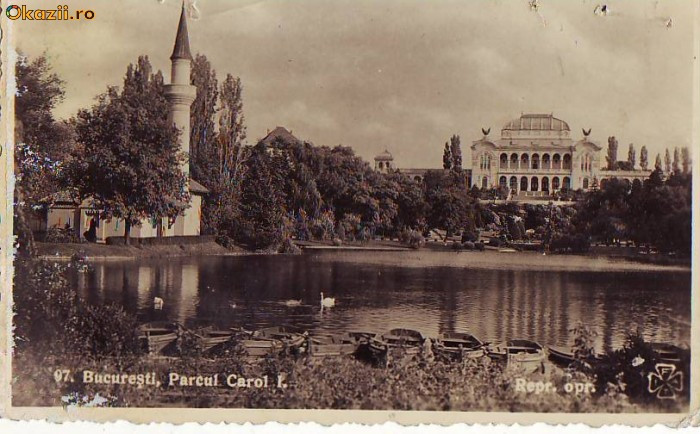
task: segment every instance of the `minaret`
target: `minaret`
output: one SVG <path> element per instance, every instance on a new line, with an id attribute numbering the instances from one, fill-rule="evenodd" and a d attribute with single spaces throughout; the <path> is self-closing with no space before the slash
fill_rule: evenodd
<path id="1" fill-rule="evenodd" d="M 174 123 L 180 132 L 179 139 L 181 151 L 189 158 L 190 124 L 190 108 L 196 96 L 196 87 L 190 84 L 190 76 L 192 57 L 190 50 L 185 5 L 183 1 L 181 14 L 174 46 L 173 52 L 170 58 L 172 63 L 171 74 L 171 84 L 166 86 L 166 94 L 169 104 L 169 123 Z M 189 163 L 187 159 L 183 165 L 182 169 L 189 180 Z"/>

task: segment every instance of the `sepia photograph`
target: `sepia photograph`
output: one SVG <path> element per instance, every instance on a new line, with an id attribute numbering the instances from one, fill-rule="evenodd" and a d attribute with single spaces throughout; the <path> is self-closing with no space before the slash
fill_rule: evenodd
<path id="1" fill-rule="evenodd" d="M 675 415 L 678 422 L 698 407 L 691 392 L 692 307 L 693 175 L 698 149 L 698 1 L 476 0 L 67 0 L 63 2 L 30 1 L 2 6 L 3 118 L 14 112 L 3 155 L 13 218 L 2 219 L 12 237 L 1 247 L 10 280 L 3 292 L 7 321 L 9 416 L 45 409 L 93 411 L 87 419 L 135 418 L 101 409 L 306 409 L 299 418 L 316 421 L 313 410 L 345 410 L 339 417 L 357 421 L 377 410 L 381 421 L 395 410 L 439 420 L 444 413 L 497 421 L 499 415 L 591 414 L 586 423 L 600 424 L 594 415 L 634 413 L 630 423 Z M 246 413 L 228 413 L 225 418 L 246 421 Z M 280 420 L 273 411 L 264 420 Z"/>

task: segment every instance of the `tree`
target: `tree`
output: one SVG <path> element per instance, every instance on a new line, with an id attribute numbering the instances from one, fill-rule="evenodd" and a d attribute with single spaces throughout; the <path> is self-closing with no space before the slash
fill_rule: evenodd
<path id="1" fill-rule="evenodd" d="M 647 170 L 648 168 L 648 152 L 646 146 L 642 145 L 640 152 L 640 166 L 642 170 Z"/>
<path id="2" fill-rule="evenodd" d="M 667 175 L 671 174 L 672 170 L 671 161 L 671 157 L 668 148 L 665 150 L 664 163 L 664 171 Z"/>
<path id="3" fill-rule="evenodd" d="M 636 164 L 636 151 L 632 142 L 629 144 L 628 155 L 628 161 L 629 165 L 631 168 L 633 171 Z"/>
<path id="4" fill-rule="evenodd" d="M 443 169 L 448 170 L 452 168 L 453 161 L 452 154 L 449 143 L 447 141 L 445 144 L 443 155 Z"/>
<path id="5" fill-rule="evenodd" d="M 450 152 L 452 156 L 452 169 L 458 171 L 462 171 L 462 154 L 461 150 L 460 139 L 458 135 L 453 135 L 450 139 Z"/>
<path id="6" fill-rule="evenodd" d="M 127 69 L 122 92 L 114 86 L 98 97 L 98 102 L 89 110 L 80 110 L 76 120 L 77 139 L 81 147 L 71 168 L 72 180 L 78 191 L 80 198 L 91 198 L 94 206 L 101 210 L 102 218 L 120 218 L 125 220 L 124 237 L 129 244 L 131 227 L 146 218 L 173 218 L 182 213 L 189 202 L 189 194 L 186 189 L 186 179 L 181 167 L 186 158 L 179 150 L 178 131 L 168 120 L 169 107 L 165 97 L 163 79 L 160 71 L 153 73 L 147 56 L 140 56 L 136 65 L 130 64 Z"/>
<path id="7" fill-rule="evenodd" d="M 196 88 L 196 98 L 191 106 L 190 117 L 190 169 L 192 178 L 200 182 L 211 191 L 219 183 L 218 174 L 219 176 L 215 124 L 216 107 L 218 96 L 218 85 L 216 74 L 206 56 L 197 54 L 192 62 L 191 77 L 191 82 Z"/>
<path id="8" fill-rule="evenodd" d="M 71 124 L 53 119 L 52 109 L 64 98 L 64 82 L 54 73 L 46 56 L 42 55 L 30 61 L 26 56 L 19 55 L 15 67 L 17 89 L 14 102 L 15 113 L 15 142 L 14 159 L 15 189 L 14 230 L 18 237 L 19 254 L 30 255 L 34 254 L 34 239 L 29 223 L 30 216 L 39 207 L 44 209 L 52 202 L 54 194 L 66 186 L 64 166 L 74 146 L 74 132 Z"/>
<path id="9" fill-rule="evenodd" d="M 246 168 L 241 187 L 240 210 L 240 218 L 238 240 L 254 249 L 267 248 L 279 244 L 282 240 L 282 220 L 286 212 L 283 205 L 283 197 L 272 171 L 272 161 L 266 146 L 263 142 L 259 142 L 253 149 L 250 156 L 245 162 Z"/>
<path id="10" fill-rule="evenodd" d="M 616 170 L 618 142 L 614 136 L 610 136 L 608 139 L 608 153 L 606 158 L 608 166 L 608 170 Z"/>
<path id="11" fill-rule="evenodd" d="M 655 170 L 662 170 L 662 162 L 660 154 L 657 154 L 655 161 Z"/>
<path id="12" fill-rule="evenodd" d="M 682 166 L 683 174 L 689 174 L 691 171 L 691 159 L 689 150 L 687 147 L 683 147 L 681 151 L 682 151 Z"/>
<path id="13" fill-rule="evenodd" d="M 246 131 L 245 120 L 243 112 L 243 101 L 242 97 L 243 89 L 240 78 L 228 74 L 221 86 L 220 96 L 221 102 L 221 109 L 219 121 L 219 158 L 221 163 L 220 172 L 229 174 L 231 179 L 235 181 L 238 177 L 238 171 L 243 159 L 244 142 L 246 138 Z"/>
<path id="14" fill-rule="evenodd" d="M 672 169 L 673 174 L 679 174 L 681 173 L 680 168 L 680 159 L 679 150 L 676 146 L 676 148 L 674 148 L 673 156 Z"/>
<path id="15" fill-rule="evenodd" d="M 428 171 L 424 179 L 426 191 L 425 195 L 428 206 L 427 221 L 429 228 L 445 229 L 448 237 L 460 228 L 464 227 L 468 209 L 474 201 L 467 193 L 463 175 L 453 171 Z"/>

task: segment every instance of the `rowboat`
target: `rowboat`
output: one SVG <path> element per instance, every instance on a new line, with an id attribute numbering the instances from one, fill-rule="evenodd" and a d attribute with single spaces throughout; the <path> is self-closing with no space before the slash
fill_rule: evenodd
<path id="1" fill-rule="evenodd" d="M 284 351 L 295 352 L 299 352 L 307 337 L 299 331 L 290 327 L 282 326 L 274 326 L 257 330 L 253 332 L 244 332 L 240 343 L 249 356 L 257 357 L 275 353 L 280 353 Z"/>
<path id="2" fill-rule="evenodd" d="M 233 332 L 229 330 L 223 330 L 210 326 L 198 329 L 194 332 L 201 342 L 202 351 L 207 351 L 217 346 L 225 343 L 231 340 Z"/>
<path id="3" fill-rule="evenodd" d="M 518 367 L 524 370 L 533 371 L 541 368 L 545 358 L 545 352 L 543 347 L 538 343 L 533 341 L 522 339 L 513 339 L 508 341 L 506 345 L 502 345 L 490 346 L 487 350 L 487 355 L 493 360 L 507 362 L 509 367 Z"/>
<path id="4" fill-rule="evenodd" d="M 421 350 L 425 342 L 425 338 L 420 332 L 410 329 L 396 328 L 378 337 L 371 337 L 368 342 L 368 347 L 371 353 L 376 357 L 381 356 L 385 356 L 389 350 L 397 349 L 401 349 L 408 355 L 418 354 Z"/>
<path id="5" fill-rule="evenodd" d="M 472 359 L 482 357 L 485 353 L 484 349 L 486 345 L 477 338 L 468 333 L 454 332 L 441 333 L 439 337 L 433 340 L 433 351 L 436 355 L 440 355 L 450 359 Z"/>
<path id="6" fill-rule="evenodd" d="M 307 337 L 307 354 L 312 357 L 320 357 L 335 356 L 350 355 L 355 353 L 361 343 L 359 339 L 353 336 L 349 334 L 331 335 L 316 335 Z"/>
<path id="7" fill-rule="evenodd" d="M 681 357 L 682 349 L 674 345 L 667 343 L 653 342 L 649 344 L 652 349 L 656 354 L 659 361 L 673 364 L 681 362 Z"/>
<path id="8" fill-rule="evenodd" d="M 575 353 L 574 349 L 566 347 L 558 346 L 547 346 L 547 352 L 550 360 L 553 362 L 563 366 L 568 366 L 576 360 Z M 590 360 L 586 360 L 587 363 L 594 363 L 598 361 L 602 358 L 602 354 L 595 353 Z"/>
<path id="9" fill-rule="evenodd" d="M 174 323 L 163 321 L 156 321 L 143 324 L 138 328 L 139 334 L 139 340 L 142 346 L 151 354 L 156 354 L 161 352 L 170 344 L 177 340 L 178 336 L 178 325 Z"/>

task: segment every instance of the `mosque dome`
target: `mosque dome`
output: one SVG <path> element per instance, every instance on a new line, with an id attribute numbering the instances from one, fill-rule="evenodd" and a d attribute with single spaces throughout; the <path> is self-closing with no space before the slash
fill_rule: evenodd
<path id="1" fill-rule="evenodd" d="M 504 131 L 570 131 L 569 125 L 564 121 L 554 117 L 552 114 L 523 114 L 518 118 L 507 123 L 503 128 Z"/>

